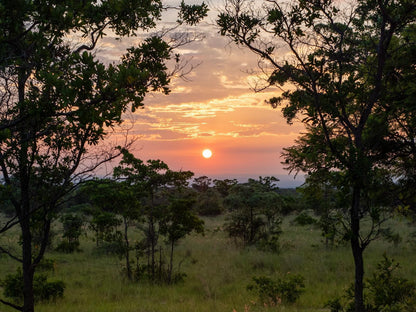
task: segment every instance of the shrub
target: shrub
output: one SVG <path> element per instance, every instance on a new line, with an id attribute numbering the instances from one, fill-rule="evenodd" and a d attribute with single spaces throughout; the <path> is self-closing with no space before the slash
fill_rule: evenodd
<path id="1" fill-rule="evenodd" d="M 396 276 L 393 274 L 395 270 L 399 268 L 399 263 L 394 263 L 394 259 L 388 259 L 385 254 L 382 261 L 378 265 L 378 269 L 368 281 L 369 297 L 371 306 L 373 307 L 374 311 L 392 312 L 407 311 L 415 311 L 416 305 L 416 284 L 404 278 Z"/>
<path id="2" fill-rule="evenodd" d="M 39 274 L 34 277 L 33 285 L 34 297 L 36 302 L 43 301 L 48 301 L 63 297 L 65 286 L 64 281 L 55 281 L 51 282 L 47 281 L 47 276 L 44 274 Z M 21 269 L 19 268 L 15 274 L 7 274 L 5 279 L 0 283 L 4 290 L 4 296 L 13 300 L 17 302 L 23 302 L 23 274 Z"/>
<path id="3" fill-rule="evenodd" d="M 336 298 L 328 301 L 327 302 L 324 307 L 330 309 L 330 312 L 343 312 L 344 310 L 342 303 L 340 298 Z"/>
<path id="4" fill-rule="evenodd" d="M 40 262 L 36 267 L 37 272 L 42 271 L 42 272 L 49 271 L 54 271 L 56 262 L 52 259 L 43 258 Z"/>
<path id="5" fill-rule="evenodd" d="M 247 286 L 248 290 L 256 292 L 262 302 L 262 303 L 274 305 L 279 304 L 283 302 L 290 303 L 294 303 L 300 296 L 304 291 L 305 286 L 304 283 L 304 278 L 300 275 L 286 275 L 288 276 L 284 279 L 273 280 L 267 277 L 253 277 L 253 281 L 254 283 Z"/>
<path id="6" fill-rule="evenodd" d="M 291 222 L 294 224 L 304 226 L 308 225 L 312 225 L 318 223 L 318 221 L 307 213 L 308 212 L 303 211 L 295 217 L 295 219 Z"/>
<path id="7" fill-rule="evenodd" d="M 206 216 L 216 216 L 222 214 L 224 209 L 222 203 L 221 195 L 214 189 L 210 188 L 204 192 L 200 193 L 195 203 L 195 209 L 199 215 Z"/>
<path id="8" fill-rule="evenodd" d="M 403 239 L 399 233 L 397 233 L 393 232 L 390 228 L 386 228 L 388 229 L 385 229 L 381 232 L 382 236 L 387 242 L 392 243 L 393 243 L 395 247 L 399 247 L 398 246 L 402 241 Z"/>
<path id="9" fill-rule="evenodd" d="M 64 232 L 62 236 L 64 240 L 57 246 L 56 250 L 61 252 L 68 253 L 72 253 L 76 251 L 80 251 L 79 247 L 80 243 L 79 242 L 79 238 L 82 232 L 82 227 L 84 222 L 81 216 L 76 214 L 66 214 L 61 217 L 61 221 L 63 225 Z"/>
<path id="10" fill-rule="evenodd" d="M 46 275 L 42 274 L 42 275 L 35 276 L 34 282 L 34 286 L 35 300 L 38 301 L 54 301 L 58 298 L 62 298 L 64 293 L 65 285 L 63 281 L 55 281 L 49 282 Z"/>
<path id="11" fill-rule="evenodd" d="M 59 252 L 66 253 L 73 253 L 76 251 L 81 251 L 81 249 L 79 247 L 80 243 L 78 241 L 72 242 L 65 241 L 61 241 L 55 250 Z"/>
<path id="12" fill-rule="evenodd" d="M 372 277 L 366 280 L 365 287 L 365 312 L 410 312 L 416 310 L 416 284 L 404 278 L 395 275 L 394 271 L 398 269 L 399 265 L 385 255 L 382 261 L 377 265 L 377 270 Z M 354 299 L 353 284 L 344 295 L 344 301 L 340 298 L 336 298 L 327 302 L 326 307 L 329 307 L 331 312 L 349 312 L 354 310 Z"/>
<path id="13" fill-rule="evenodd" d="M 263 251 L 276 253 L 280 252 L 280 244 L 279 240 L 282 233 L 281 224 L 281 219 L 279 218 L 275 218 L 268 228 L 268 231 L 264 232 L 263 237 L 258 241 L 256 245 L 258 249 Z"/>

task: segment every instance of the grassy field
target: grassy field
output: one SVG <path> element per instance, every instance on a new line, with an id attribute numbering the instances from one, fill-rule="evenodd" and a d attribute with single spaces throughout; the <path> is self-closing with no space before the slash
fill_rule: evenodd
<path id="1" fill-rule="evenodd" d="M 342 294 L 353 280 L 353 263 L 350 249 L 348 245 L 327 249 L 322 242 L 319 229 L 312 226 L 294 226 L 290 224 L 291 216 L 284 220 L 281 241 L 282 250 L 280 254 L 273 254 L 261 252 L 253 248 L 242 250 L 236 247 L 219 229 L 223 223 L 223 217 L 205 219 L 206 229 L 205 236 L 193 235 L 181 241 L 176 251 L 176 264 L 181 263 L 181 271 L 187 274 L 185 281 L 176 285 L 168 286 L 151 285 L 145 282 L 131 283 L 124 279 L 121 274 L 122 262 L 117 257 L 97 254 L 94 244 L 89 238 L 83 238 L 81 245 L 83 252 L 68 255 L 55 252 L 48 253 L 47 258 L 54 259 L 56 263 L 51 279 L 62 279 L 66 285 L 64 298 L 52 303 L 45 303 L 37 305 L 37 311 L 46 312 L 58 311 L 113 312 L 171 312 L 182 311 L 189 312 L 222 311 L 226 312 L 265 311 L 330 311 L 324 308 L 326 300 Z M 390 220 L 393 228 L 398 231 L 403 239 L 398 246 L 382 241 L 376 241 L 371 244 L 365 254 L 366 276 L 370 276 L 384 253 L 401 264 L 399 274 L 411 280 L 416 281 L 416 249 L 415 240 L 410 240 L 410 234 L 413 229 L 403 220 Z M 288 274 L 300 274 L 305 277 L 305 291 L 294 305 L 271 307 L 265 307 L 254 294 L 246 289 L 253 276 L 283 277 Z M 15 271 L 16 263 L 2 255 L 0 259 L 0 279 L 8 273 Z M 0 306 L 0 311 L 15 311 L 4 306 Z"/>

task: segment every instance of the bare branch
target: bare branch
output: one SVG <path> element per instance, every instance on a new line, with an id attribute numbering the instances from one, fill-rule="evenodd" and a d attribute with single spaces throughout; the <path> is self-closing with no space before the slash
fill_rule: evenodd
<path id="1" fill-rule="evenodd" d="M 21 263 L 22 263 L 22 259 L 21 259 L 14 255 L 12 253 L 0 246 L 0 252 L 1 252 L 7 255 L 11 258 Z"/>
<path id="2" fill-rule="evenodd" d="M 23 307 L 21 306 L 16 305 L 10 302 L 6 301 L 2 299 L 0 299 L 0 303 L 4 304 L 5 305 L 13 308 L 19 311 L 23 311 Z"/>

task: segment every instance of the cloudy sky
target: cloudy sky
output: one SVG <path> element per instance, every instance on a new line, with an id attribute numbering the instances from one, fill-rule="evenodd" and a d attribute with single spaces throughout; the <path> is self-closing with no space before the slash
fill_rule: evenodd
<path id="1" fill-rule="evenodd" d="M 145 99 L 145 107 L 132 115 L 125 116 L 126 125 L 132 125 L 129 133 L 138 137 L 132 151 L 136 157 L 143 159 L 160 159 L 167 163 L 170 168 L 176 170 L 192 170 L 196 177 L 204 175 L 214 178 L 236 178 L 242 181 L 248 177 L 268 176 L 273 175 L 281 180 L 280 187 L 301 185 L 301 177 L 295 178 L 282 168 L 280 155 L 283 147 L 291 146 L 294 140 L 302 129 L 301 125 L 288 125 L 279 110 L 272 109 L 265 100 L 280 93 L 278 89 L 269 89 L 260 93 L 253 92 L 252 86 L 260 78 L 252 72 L 257 69 L 257 58 L 246 50 L 238 48 L 226 38 L 220 36 L 214 24 L 215 8 L 221 4 L 211 5 L 211 13 L 205 22 L 193 29 L 204 36 L 203 39 L 182 47 L 177 51 L 187 60 L 196 67 L 183 79 L 173 79 L 171 86 L 172 91 L 168 96 L 153 93 Z M 110 60 L 117 57 L 118 50 L 122 44 L 108 40 L 101 47 L 101 53 Z M 209 159 L 202 158 L 202 151 L 205 147 L 211 149 L 214 155 Z"/>

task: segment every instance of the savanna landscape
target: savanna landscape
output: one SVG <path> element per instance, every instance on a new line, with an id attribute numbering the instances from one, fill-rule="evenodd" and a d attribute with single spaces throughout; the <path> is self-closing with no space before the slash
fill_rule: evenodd
<path id="1" fill-rule="evenodd" d="M 0 0 L 0 311 L 288 311 L 383 312 L 416 311 L 415 233 L 416 195 L 416 2 L 412 0 L 228 0 L 211 3 L 185 1 L 139 0 Z M 301 178 L 302 183 L 290 188 L 281 181 L 282 171 Z"/>
<path id="2" fill-rule="evenodd" d="M 256 311 L 331 311 L 327 303 L 336 298 L 345 298 L 347 289 L 352 286 L 354 266 L 348 242 L 337 239 L 333 245 L 328 245 L 319 225 L 308 218 L 295 221 L 301 210 L 288 211 L 282 219 L 281 232 L 278 241 L 278 251 L 261 251 L 254 245 L 244 247 L 233 240 L 225 230 L 227 213 L 214 216 L 200 217 L 204 222 L 204 233 L 192 233 L 180 240 L 175 248 L 174 272 L 184 274 L 180 280 L 171 284 L 157 280 L 153 281 L 144 277 L 132 280 L 127 279 L 125 263 L 109 246 L 100 248 L 96 246 L 94 234 L 85 222 L 80 236 L 78 250 L 71 253 L 58 252 L 55 247 L 62 241 L 63 229 L 60 221 L 53 225 L 54 242 L 44 258 L 53 261 L 53 269 L 41 272 L 48 274 L 48 281 L 65 281 L 64 296 L 40 302 L 36 305 L 39 311 Z M 400 266 L 391 274 L 398 278 L 414 281 L 416 274 L 414 263 L 416 243 L 414 236 L 414 226 L 403 216 L 397 215 L 390 219 L 386 225 L 397 235 L 395 240 L 384 237 L 373 242 L 366 252 L 366 278 L 371 278 L 378 272 L 377 265 L 382 262 L 384 255 Z M 304 286 L 295 302 L 279 301 L 275 303 L 267 297 L 261 297 L 257 291 L 248 289 L 255 277 L 266 277 L 273 280 L 286 279 L 292 275 L 302 276 Z M 3 255 L 1 262 L 2 278 L 16 271 L 16 263 Z M 131 226 L 131 242 L 141 239 L 143 234 L 137 227 Z M 311 210 L 302 210 L 314 219 L 319 219 Z M 19 235 L 15 233 L 7 240 L 8 244 Z M 134 250 L 132 256 L 132 267 L 136 268 Z M 1 311 L 13 311 L 12 308 L 3 307 Z M 165 248 L 166 244 L 162 240 L 160 244 Z M 164 256 L 164 262 L 169 260 Z"/>

